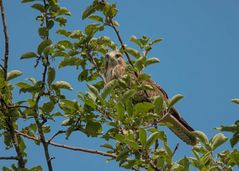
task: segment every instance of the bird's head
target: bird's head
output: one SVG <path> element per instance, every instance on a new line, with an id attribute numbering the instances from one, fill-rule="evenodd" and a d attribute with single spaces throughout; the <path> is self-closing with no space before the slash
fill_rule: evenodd
<path id="1" fill-rule="evenodd" d="M 104 75 L 107 82 L 111 80 L 120 76 L 120 71 L 123 71 L 125 69 L 126 65 L 126 63 L 124 59 L 123 60 L 123 56 L 119 51 L 115 50 L 117 51 L 112 51 L 108 52 L 105 56 L 104 63 L 104 70 L 105 68 Z M 116 73 L 117 71 L 117 75 Z M 123 72 L 122 73 L 123 75 Z"/>
<path id="2" fill-rule="evenodd" d="M 107 70 L 107 69 L 116 67 L 117 65 L 121 65 L 121 66 L 125 65 L 125 60 L 124 62 L 123 56 L 120 52 L 116 50 L 117 51 L 112 51 L 108 52 L 105 56 L 105 60 L 104 65 L 105 69 Z"/>

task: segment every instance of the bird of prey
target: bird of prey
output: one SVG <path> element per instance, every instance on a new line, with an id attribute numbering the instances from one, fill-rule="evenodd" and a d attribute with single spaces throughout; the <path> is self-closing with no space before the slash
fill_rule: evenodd
<path id="1" fill-rule="evenodd" d="M 160 120 L 160 122 L 162 122 L 166 123 L 166 122 L 170 123 L 169 129 L 175 133 L 179 138 L 185 142 L 190 145 L 195 145 L 197 142 L 197 140 L 193 133 L 194 129 L 182 118 L 175 108 L 171 107 L 173 108 L 170 108 L 168 114 L 164 115 Z M 118 51 L 111 51 L 106 54 L 104 64 L 104 76 L 106 84 L 115 79 L 121 78 L 126 72 L 127 65 L 124 59 L 123 60 L 123 55 Z M 164 90 L 157 84 L 152 80 L 150 79 L 151 80 L 146 80 L 144 81 L 154 89 L 150 90 L 147 90 L 138 92 L 136 95 L 137 97 L 138 95 L 141 102 L 147 101 L 150 101 L 150 97 L 157 96 L 161 96 L 161 97 L 164 101 L 168 101 L 168 96 Z M 135 74 L 136 73 L 133 72 L 129 73 L 131 78 L 133 79 L 137 79 Z"/>

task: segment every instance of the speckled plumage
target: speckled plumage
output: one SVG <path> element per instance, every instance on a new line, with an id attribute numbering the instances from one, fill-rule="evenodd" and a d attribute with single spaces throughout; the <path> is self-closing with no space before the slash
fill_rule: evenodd
<path id="1" fill-rule="evenodd" d="M 192 133 L 194 130 L 180 115 L 175 108 L 171 108 L 169 112 L 171 114 L 163 116 L 163 119 L 160 119 L 161 122 L 169 122 L 172 126 L 168 128 L 173 131 L 178 137 L 188 144 L 193 145 L 195 145 L 197 142 L 196 138 Z M 119 78 L 124 75 L 127 66 L 123 58 L 121 53 L 117 51 L 112 51 L 106 54 L 104 65 L 105 69 L 104 76 L 106 84 L 111 80 Z M 164 100 L 168 100 L 168 97 L 166 92 L 157 84 L 152 80 L 150 80 L 144 81 L 149 85 L 153 87 L 153 90 L 139 91 L 136 96 L 138 96 L 136 101 L 150 101 L 150 97 L 157 96 L 161 96 Z M 131 76 L 133 79 L 137 79 L 134 73 L 132 73 Z"/>

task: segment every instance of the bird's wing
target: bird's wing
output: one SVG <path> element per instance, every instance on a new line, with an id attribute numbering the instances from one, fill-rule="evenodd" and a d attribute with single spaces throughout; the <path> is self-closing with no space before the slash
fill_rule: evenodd
<path id="1" fill-rule="evenodd" d="M 188 144 L 193 145 L 194 145 L 197 143 L 197 139 L 196 138 L 193 134 L 194 129 L 182 118 L 175 108 L 171 108 L 168 115 L 166 115 L 162 118 L 159 120 L 162 122 L 167 122 L 171 123 L 172 126 L 169 127 L 178 137 Z M 149 96 L 151 96 L 160 95 L 164 100 L 168 100 L 168 96 L 166 92 L 157 84 L 153 81 L 152 80 L 148 80 L 149 83 L 153 86 L 154 90 L 148 92 Z"/>

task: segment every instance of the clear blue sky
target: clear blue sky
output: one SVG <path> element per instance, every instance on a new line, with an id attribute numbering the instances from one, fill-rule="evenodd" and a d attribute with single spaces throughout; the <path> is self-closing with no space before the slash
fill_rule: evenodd
<path id="1" fill-rule="evenodd" d="M 131 35 L 141 36 L 142 35 L 147 35 L 153 38 L 161 37 L 165 40 L 157 45 L 150 54 L 153 57 L 158 57 L 161 61 L 161 63 L 151 66 L 147 71 L 168 93 L 170 97 L 178 93 L 182 93 L 185 97 L 177 106 L 177 108 L 186 120 L 197 130 L 202 130 L 210 137 L 218 132 L 212 129 L 225 123 L 229 124 L 238 119 L 239 107 L 229 102 L 233 97 L 239 97 L 239 79 L 238 75 L 239 57 L 239 2 L 236 0 L 224 1 L 226 0 L 202 0 L 198 1 L 184 0 L 177 1 L 169 0 L 165 1 L 161 0 L 142 1 L 136 0 L 114 0 L 118 4 L 119 12 L 117 19 L 120 24 L 120 30 L 126 43 L 130 45 L 129 39 Z M 39 78 L 42 75 L 32 67 L 33 61 L 20 61 L 19 58 L 21 54 L 27 51 L 35 50 L 40 40 L 36 35 L 38 24 L 35 20 L 37 13 L 26 4 L 22 4 L 16 0 L 11 1 L 4 1 L 10 37 L 10 69 L 19 69 L 23 71 L 24 75 L 20 77 L 19 81 L 24 78 L 31 77 L 35 77 Z M 50 147 L 50 151 L 51 155 L 57 158 L 52 162 L 56 171 L 70 170 L 101 171 L 120 171 L 125 169 L 119 169 L 117 163 L 113 162 L 105 163 L 106 157 L 79 152 L 74 152 L 67 150 Z M 68 8 L 72 13 L 72 17 L 69 18 L 67 30 L 83 29 L 86 23 L 81 21 L 81 16 L 82 10 L 92 1 L 86 0 L 60 0 L 60 3 Z M 62 136 L 55 141 L 77 146 L 96 149 L 103 141 L 96 138 L 92 140 L 81 134 L 73 134 L 68 141 L 64 141 Z M 68 93 L 68 97 L 72 99 L 76 99 L 76 91 L 82 89 L 77 79 L 77 71 L 71 68 L 61 70 L 58 76 L 58 80 L 67 80 L 73 85 L 74 91 Z M 44 163 L 45 169 L 43 150 L 26 139 L 26 142 L 30 144 L 27 148 L 29 159 L 28 166 L 40 164 Z M 191 154 L 187 152 L 192 148 L 183 143 L 174 135 L 167 130 L 170 144 L 173 148 L 177 142 L 181 143 L 175 159 Z M 8 152 L 3 149 L 2 142 L 0 142 L 0 156 L 14 154 L 14 152 Z M 115 36 L 109 29 L 102 34 L 112 37 L 116 40 Z M 3 48 L 3 34 L 0 32 L 1 46 Z M 9 166 L 10 162 L 0 162 L 1 167 L 3 163 Z M 16 94 L 18 100 L 22 97 Z M 57 37 L 52 37 L 53 40 L 57 40 Z M 57 129 L 57 122 L 54 127 Z M 3 55 L 3 53 L 1 47 L 0 51 Z"/>

